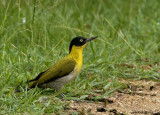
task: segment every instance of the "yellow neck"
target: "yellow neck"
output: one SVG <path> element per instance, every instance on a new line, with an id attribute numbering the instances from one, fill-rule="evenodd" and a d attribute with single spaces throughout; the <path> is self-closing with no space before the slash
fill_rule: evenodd
<path id="1" fill-rule="evenodd" d="M 82 54 L 83 52 L 83 48 L 84 48 L 86 44 L 82 45 L 84 46 L 77 46 L 73 45 L 71 51 L 69 55 L 69 57 L 73 58 L 76 62 L 77 63 L 76 66 L 76 70 L 75 70 L 77 74 L 78 74 L 82 66 L 83 58 Z"/>
<path id="2" fill-rule="evenodd" d="M 84 46 L 77 46 L 73 45 L 71 51 L 69 55 L 70 56 L 79 64 L 81 65 L 82 63 L 83 58 L 82 55 Z"/>

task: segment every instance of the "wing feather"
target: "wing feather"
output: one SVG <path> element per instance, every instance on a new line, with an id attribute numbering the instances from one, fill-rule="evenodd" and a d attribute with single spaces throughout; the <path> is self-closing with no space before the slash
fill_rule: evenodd
<path id="1" fill-rule="evenodd" d="M 36 87 L 34 86 L 39 85 L 53 81 L 64 76 L 69 74 L 74 70 L 76 63 L 74 59 L 70 57 L 66 57 L 64 58 L 63 59 L 59 61 L 50 68 L 41 74 L 40 74 L 35 78 L 36 79 L 30 80 L 35 82 L 31 82 L 33 83 L 32 84 L 28 86 L 31 88 Z M 35 81 L 34 80 L 37 80 Z"/>

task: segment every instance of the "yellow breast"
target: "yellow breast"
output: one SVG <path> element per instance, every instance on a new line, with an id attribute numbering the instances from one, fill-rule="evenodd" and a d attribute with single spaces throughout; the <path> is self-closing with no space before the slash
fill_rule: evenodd
<path id="1" fill-rule="evenodd" d="M 83 59 L 82 55 L 84 46 L 83 47 L 81 46 L 82 47 L 76 46 L 72 46 L 72 49 L 69 55 L 69 56 L 75 60 L 76 61 L 76 65 L 75 72 L 78 74 L 79 73 L 82 66 Z"/>

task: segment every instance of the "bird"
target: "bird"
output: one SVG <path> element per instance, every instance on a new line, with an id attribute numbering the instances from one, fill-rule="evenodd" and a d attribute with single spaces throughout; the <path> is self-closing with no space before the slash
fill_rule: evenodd
<path id="1" fill-rule="evenodd" d="M 34 79 L 27 81 L 29 89 L 36 88 L 34 87 L 44 88 L 48 88 L 55 89 L 57 92 L 61 90 L 64 85 L 72 81 L 80 72 L 82 65 L 83 57 L 82 52 L 83 54 L 83 50 L 87 43 L 97 38 L 97 37 L 98 36 L 94 37 L 87 38 L 79 36 L 72 39 L 69 46 L 69 54 L 60 60 L 52 66 L 46 70 L 38 74 Z"/>

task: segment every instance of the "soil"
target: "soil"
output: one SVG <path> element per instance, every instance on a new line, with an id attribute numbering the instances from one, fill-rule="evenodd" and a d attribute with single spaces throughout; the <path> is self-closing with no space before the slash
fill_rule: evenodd
<path id="1" fill-rule="evenodd" d="M 152 81 L 143 80 L 137 81 L 130 81 L 120 80 L 124 83 L 128 84 L 129 86 L 129 88 L 121 91 L 116 91 L 112 97 L 106 97 L 105 100 L 96 101 L 71 101 L 70 106 L 66 111 L 71 112 L 78 112 L 83 115 L 126 115 L 160 115 L 160 83 Z"/>

